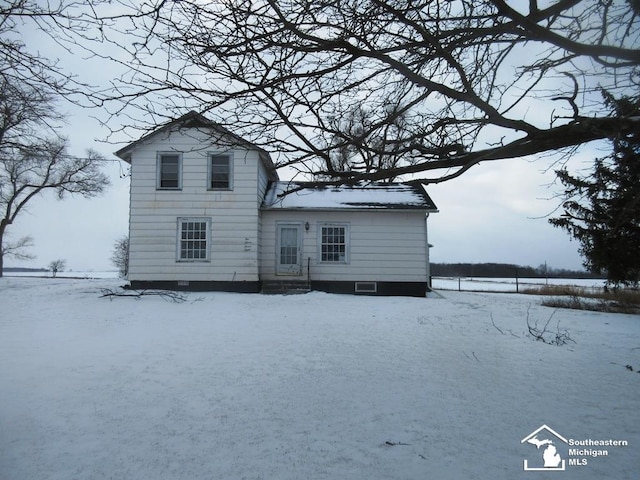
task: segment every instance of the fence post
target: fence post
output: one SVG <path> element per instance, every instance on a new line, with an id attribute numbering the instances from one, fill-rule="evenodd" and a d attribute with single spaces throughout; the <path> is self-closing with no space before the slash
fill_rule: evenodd
<path id="1" fill-rule="evenodd" d="M 516 293 L 519 293 L 519 285 L 518 268 L 515 269 L 516 283 Z"/>
<path id="2" fill-rule="evenodd" d="M 461 279 L 459 276 L 458 281 L 458 290 L 460 293 L 461 289 Z"/>

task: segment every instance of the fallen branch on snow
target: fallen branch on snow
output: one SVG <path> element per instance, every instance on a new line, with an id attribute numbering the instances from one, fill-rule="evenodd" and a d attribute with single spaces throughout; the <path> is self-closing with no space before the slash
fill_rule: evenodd
<path id="1" fill-rule="evenodd" d="M 116 297 L 127 297 L 136 299 L 140 299 L 144 296 L 158 296 L 167 301 L 174 303 L 181 303 L 186 301 L 187 297 L 184 295 L 174 291 L 160 290 L 146 290 L 138 291 L 134 290 L 116 291 L 112 289 L 105 289 L 100 290 L 102 291 L 101 299 L 107 297 L 111 300 Z"/>
<path id="2" fill-rule="evenodd" d="M 504 331 L 496 325 L 492 314 L 490 313 L 491 322 L 494 328 L 499 331 L 502 335 L 506 335 L 505 331 Z M 511 330 L 508 330 L 509 334 L 517 338 L 520 338 L 520 336 L 516 334 Z"/>
<path id="3" fill-rule="evenodd" d="M 548 327 L 557 310 L 554 310 L 542 329 L 538 328 L 538 324 L 537 322 L 532 326 L 529 320 L 529 313 L 530 305 L 527 309 L 527 314 L 526 321 L 529 333 L 529 335 L 537 341 L 542 341 L 543 343 L 560 346 L 564 345 L 570 342 L 577 343 L 571 337 L 569 333 L 566 329 L 560 331 L 560 321 L 557 322 L 556 332 L 549 330 Z"/>

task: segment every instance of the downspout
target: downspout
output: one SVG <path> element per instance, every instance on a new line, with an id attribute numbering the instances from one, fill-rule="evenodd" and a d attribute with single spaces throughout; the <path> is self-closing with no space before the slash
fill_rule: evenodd
<path id="1" fill-rule="evenodd" d="M 429 212 L 426 212 L 425 217 L 425 221 L 424 225 L 425 231 L 425 242 L 426 260 L 425 264 L 427 288 L 430 292 L 431 288 L 430 264 L 429 246 L 428 235 L 428 227 L 427 225 L 429 216 Z"/>

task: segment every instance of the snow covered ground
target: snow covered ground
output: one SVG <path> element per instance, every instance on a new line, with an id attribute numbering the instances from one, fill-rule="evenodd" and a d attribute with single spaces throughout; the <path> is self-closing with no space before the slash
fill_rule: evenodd
<path id="1" fill-rule="evenodd" d="M 573 286 L 599 290 L 603 288 L 605 281 L 601 279 L 594 279 L 540 278 L 519 278 L 517 287 L 515 278 L 470 277 L 432 277 L 432 286 L 434 289 L 449 290 L 503 292 L 516 292 L 518 288 L 521 291 L 527 288 L 533 288 L 551 285 Z"/>
<path id="2" fill-rule="evenodd" d="M 294 296 L 193 292 L 184 303 L 170 303 L 158 297 L 100 299 L 101 287 L 117 287 L 119 281 L 37 278 L 1 278 L 0 289 L 0 476 L 3 480 L 54 479 L 384 479 L 638 479 L 640 461 L 640 316 L 557 310 L 548 326 L 566 328 L 576 343 L 559 347 L 536 342 L 525 336 L 527 311 L 531 322 L 543 326 L 555 310 L 540 306 L 536 297 L 511 294 L 438 292 L 425 299 L 364 297 L 316 293 Z M 564 472 L 523 471 L 523 461 L 542 463 L 543 448 L 521 441 L 545 424 L 562 439 L 543 429 L 536 440 L 551 440 L 567 466 Z M 571 447 L 562 440 L 599 441 L 626 440 L 627 446 Z M 592 456 L 602 449 L 608 456 Z"/>
<path id="3" fill-rule="evenodd" d="M 76 271 L 70 270 L 70 271 L 57 272 L 56 278 L 88 279 L 115 279 L 119 277 L 119 272 L 114 270 L 104 271 L 86 270 Z M 4 273 L 4 276 L 9 277 L 52 277 L 52 273 L 49 271 L 9 271 Z"/>

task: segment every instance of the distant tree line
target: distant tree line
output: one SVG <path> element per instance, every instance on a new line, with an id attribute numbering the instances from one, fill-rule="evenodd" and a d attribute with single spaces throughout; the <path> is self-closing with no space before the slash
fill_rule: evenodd
<path id="1" fill-rule="evenodd" d="M 433 276 L 454 277 L 482 277 L 505 278 L 523 277 L 532 278 L 601 278 L 603 276 L 580 270 L 574 270 L 553 268 L 543 264 L 537 267 L 514 265 L 516 264 L 494 263 L 431 263 L 431 273 Z"/>
<path id="2" fill-rule="evenodd" d="M 43 272 L 47 272 L 50 270 L 46 268 L 37 268 L 15 267 L 4 267 L 3 270 L 4 273 L 10 273 L 17 272 L 24 273 L 29 272 L 34 273 Z"/>

